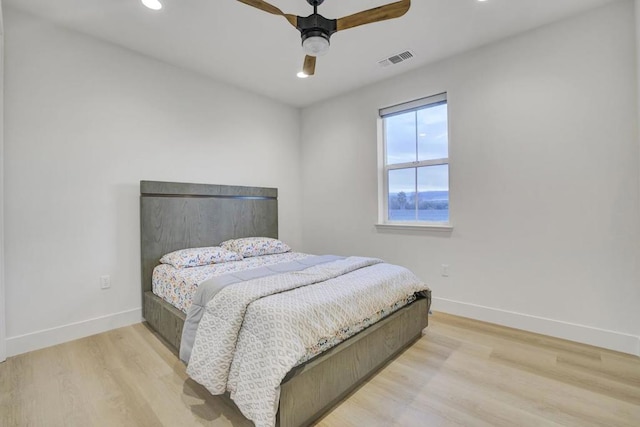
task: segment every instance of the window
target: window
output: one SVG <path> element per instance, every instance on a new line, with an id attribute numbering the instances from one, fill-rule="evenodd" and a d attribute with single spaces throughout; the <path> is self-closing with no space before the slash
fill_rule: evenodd
<path id="1" fill-rule="evenodd" d="M 379 110 L 382 123 L 383 163 L 381 183 L 383 187 L 381 220 L 384 224 L 431 225 L 449 225 L 449 157 L 447 100 L 446 93 Z"/>

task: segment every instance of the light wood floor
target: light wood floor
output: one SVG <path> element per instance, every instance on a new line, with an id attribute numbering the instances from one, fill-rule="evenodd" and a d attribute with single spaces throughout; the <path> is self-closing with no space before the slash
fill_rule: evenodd
<path id="1" fill-rule="evenodd" d="M 429 426 L 640 426 L 640 358 L 442 314 L 435 314 L 421 339 L 323 418 L 317 425 L 322 427 Z M 12 358 L 0 365 L 0 426 L 250 426 L 235 411 L 188 378 L 183 365 L 144 325 L 140 324 Z"/>

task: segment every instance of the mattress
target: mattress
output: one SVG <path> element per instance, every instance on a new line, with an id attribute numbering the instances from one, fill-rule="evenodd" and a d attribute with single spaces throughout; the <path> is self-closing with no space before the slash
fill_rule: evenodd
<path id="1" fill-rule="evenodd" d="M 302 259 L 311 256 L 307 254 L 296 252 L 289 252 L 285 253 L 246 258 L 240 261 L 236 261 L 197 267 L 177 268 L 167 264 L 162 264 L 155 267 L 152 277 L 152 289 L 153 293 L 176 308 L 186 313 L 191 305 L 192 299 L 199 284 L 210 278 L 221 275 Z"/>

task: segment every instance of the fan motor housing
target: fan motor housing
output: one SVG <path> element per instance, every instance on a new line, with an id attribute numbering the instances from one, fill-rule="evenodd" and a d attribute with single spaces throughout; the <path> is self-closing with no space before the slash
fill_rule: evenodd
<path id="1" fill-rule="evenodd" d="M 297 24 L 297 29 L 301 32 L 303 40 L 314 35 L 319 35 L 317 34 L 310 34 L 319 32 L 328 40 L 330 36 L 337 31 L 337 19 L 328 19 L 318 14 L 313 14 L 306 17 L 298 17 Z"/>

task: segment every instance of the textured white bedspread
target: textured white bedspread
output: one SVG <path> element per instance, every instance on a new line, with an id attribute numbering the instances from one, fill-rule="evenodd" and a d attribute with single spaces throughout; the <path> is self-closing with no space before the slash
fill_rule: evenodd
<path id="1" fill-rule="evenodd" d="M 367 319 L 379 318 L 381 312 L 387 315 L 407 302 L 415 293 L 427 290 L 426 286 L 407 269 L 370 258 L 351 257 L 297 271 L 241 282 L 222 289 L 208 304 L 198 328 L 187 371 L 192 378 L 203 385 L 213 394 L 222 394 L 229 391 L 238 408 L 258 427 L 274 426 L 278 404 L 281 381 L 309 350 L 323 340 L 334 340 L 338 336 L 346 340 L 345 331 L 358 332 L 350 327 L 355 324 L 367 326 Z"/>

